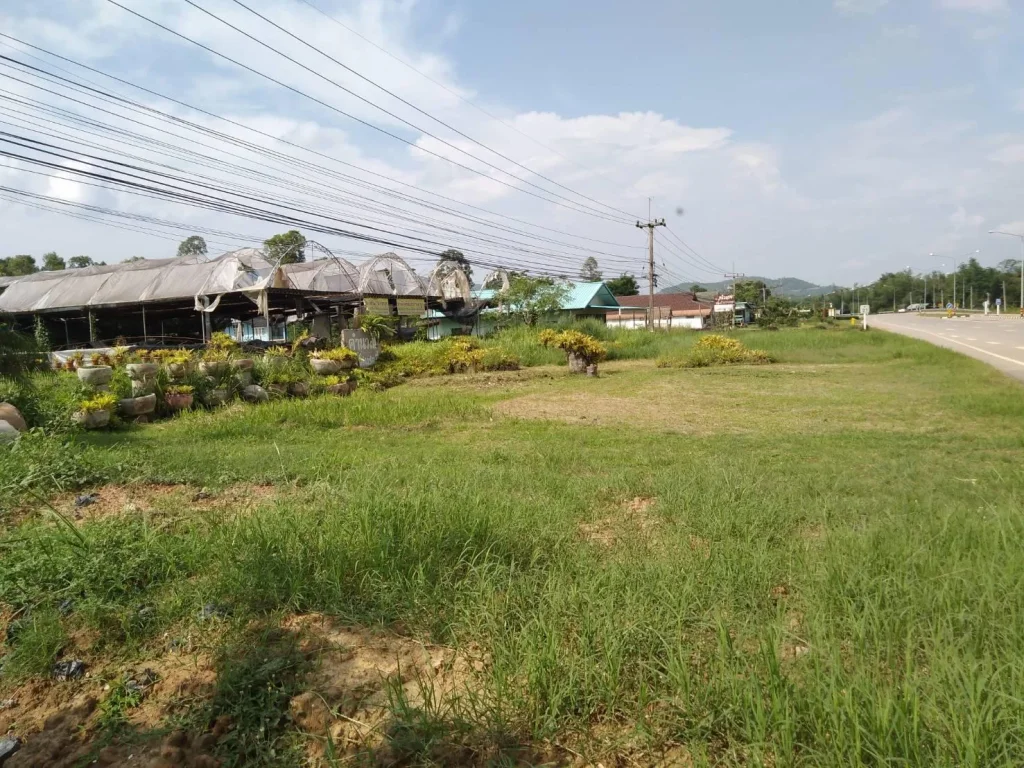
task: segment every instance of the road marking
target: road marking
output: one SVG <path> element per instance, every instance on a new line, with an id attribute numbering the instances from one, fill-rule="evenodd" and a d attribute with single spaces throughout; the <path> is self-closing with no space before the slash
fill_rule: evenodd
<path id="1" fill-rule="evenodd" d="M 967 340 L 970 341 L 976 341 L 976 338 L 972 337 L 967 337 Z"/>
<path id="2" fill-rule="evenodd" d="M 993 341 L 989 341 L 985 342 L 991 345 L 999 345 L 999 342 Z"/>
<path id="3" fill-rule="evenodd" d="M 1017 346 L 1016 349 L 1023 350 L 1024 350 L 1024 346 Z"/>
<path id="4" fill-rule="evenodd" d="M 962 342 L 949 340 L 953 342 L 952 343 L 960 345 L 990 356 L 1024 367 L 1024 361 L 1018 360 L 1000 355 L 982 348 L 975 347 Z M 938 336 L 938 335 L 925 330 L 917 329 L 922 333 L 933 336 Z"/>
<path id="5" fill-rule="evenodd" d="M 960 338 L 959 335 L 951 335 L 950 338 Z"/>

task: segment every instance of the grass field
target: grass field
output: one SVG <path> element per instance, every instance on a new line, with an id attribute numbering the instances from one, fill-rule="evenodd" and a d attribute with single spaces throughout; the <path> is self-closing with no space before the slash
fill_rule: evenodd
<path id="1" fill-rule="evenodd" d="M 657 368 L 654 358 L 682 355 L 697 334 L 623 340 L 596 379 L 569 376 L 564 366 L 416 380 L 384 392 L 359 391 L 354 397 L 240 406 L 87 438 L 84 447 L 25 441 L 19 461 L 61 488 L 84 480 L 99 487 L 99 501 L 75 518 L 68 494 L 53 493 L 48 504 L 11 501 L 0 546 L 0 619 L 11 625 L 0 680 L 0 700 L 13 696 L 21 709 L 0 712 L 0 725 L 30 736 L 42 716 L 96 695 L 102 704 L 72 732 L 84 755 L 128 753 L 179 728 L 229 765 L 520 764 L 855 766 L 860 765 L 983 766 L 1024 764 L 1024 575 L 1022 511 L 1024 402 L 1020 386 L 976 361 L 910 339 L 873 331 L 802 329 L 739 334 L 745 343 L 776 357 L 775 365 L 691 369 Z M 125 671 L 149 666 L 169 679 L 186 666 L 206 682 L 198 688 L 154 689 L 149 705 L 125 685 Z M 91 676 L 74 684 L 43 682 L 56 658 L 85 660 Z M 549 352 L 521 340 L 520 356 L 541 364 Z M 406 659 L 405 671 L 385 665 L 385 656 Z"/>

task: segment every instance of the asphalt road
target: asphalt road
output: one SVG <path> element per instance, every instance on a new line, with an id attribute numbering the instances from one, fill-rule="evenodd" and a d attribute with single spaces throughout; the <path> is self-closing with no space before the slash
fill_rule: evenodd
<path id="1" fill-rule="evenodd" d="M 1024 321 L 1018 315 L 990 316 L 976 315 L 963 318 L 946 318 L 921 315 L 917 313 L 899 313 L 893 314 L 869 315 L 869 325 L 927 341 L 962 353 L 988 363 L 1011 376 L 1024 381 Z"/>

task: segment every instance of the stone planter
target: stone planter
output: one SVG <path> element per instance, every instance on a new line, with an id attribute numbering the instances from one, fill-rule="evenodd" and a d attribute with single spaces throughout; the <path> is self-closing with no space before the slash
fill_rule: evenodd
<path id="1" fill-rule="evenodd" d="M 0 420 L 9 424 L 19 432 L 23 432 L 27 431 L 28 427 L 23 417 L 16 407 L 11 404 L 4 402 L 0 402 Z"/>
<path id="2" fill-rule="evenodd" d="M 107 366 L 95 366 L 91 367 L 80 367 L 77 371 L 77 375 L 80 381 L 89 386 L 93 387 L 108 386 L 111 380 L 113 371 L 111 367 Z"/>
<path id="3" fill-rule="evenodd" d="M 290 361 L 289 357 L 277 355 L 264 356 L 263 360 L 266 366 L 270 370 L 279 370 L 287 366 Z"/>
<path id="4" fill-rule="evenodd" d="M 222 378 L 230 369 L 230 361 L 204 361 L 199 364 L 200 372 L 204 375 L 214 378 Z"/>
<path id="5" fill-rule="evenodd" d="M 204 400 L 205 404 L 210 407 L 214 407 L 224 405 L 228 400 L 230 396 L 230 391 L 226 389 L 212 389 L 205 395 Z"/>
<path id="6" fill-rule="evenodd" d="M 130 379 L 134 380 L 145 381 L 153 379 L 159 371 L 159 366 L 155 363 L 135 363 L 126 365 L 126 370 Z"/>
<path id="7" fill-rule="evenodd" d="M 326 376 L 336 374 L 342 370 L 342 361 L 335 360 L 311 358 L 310 364 L 314 372 L 319 375 Z"/>
<path id="8" fill-rule="evenodd" d="M 191 394 L 185 394 L 165 394 L 165 400 L 168 408 L 173 411 L 178 411 L 187 409 L 191 407 L 194 401 L 194 396 Z"/>
<path id="9" fill-rule="evenodd" d="M 139 397 L 121 399 L 119 402 L 119 410 L 122 416 L 129 418 L 135 418 L 152 414 L 155 410 L 157 402 L 157 398 L 155 394 L 151 394 Z"/>
<path id="10" fill-rule="evenodd" d="M 238 359 L 231 362 L 232 367 L 237 371 L 252 371 L 255 362 L 251 359 Z"/>
<path id="11" fill-rule="evenodd" d="M 284 384 L 267 384 L 266 391 L 270 394 L 283 397 L 288 395 L 288 385 Z"/>
<path id="12" fill-rule="evenodd" d="M 350 382 L 343 382 L 336 384 L 327 386 L 325 390 L 327 393 L 337 396 L 346 396 L 350 395 L 353 388 Z"/>
<path id="13" fill-rule="evenodd" d="M 289 385 L 288 391 L 293 397 L 306 398 L 309 394 L 309 384 L 306 382 L 296 382 Z"/>
<path id="14" fill-rule="evenodd" d="M 81 426 L 87 429 L 97 429 L 106 427 L 109 423 L 111 415 L 110 410 L 79 411 L 74 414 L 74 421 Z"/>
<path id="15" fill-rule="evenodd" d="M 185 378 L 191 371 L 191 364 L 179 362 L 177 363 L 168 363 L 166 367 L 169 377 L 173 380 L 180 380 Z"/>
<path id="16" fill-rule="evenodd" d="M 243 388 L 242 392 L 242 396 L 247 402 L 258 403 L 263 403 L 269 401 L 269 394 L 265 389 L 257 385 L 250 385 Z"/>
<path id="17" fill-rule="evenodd" d="M 577 373 L 581 374 L 585 373 L 588 365 L 586 359 L 573 353 L 568 353 L 568 366 L 571 373 Z"/>
<path id="18" fill-rule="evenodd" d="M 20 431 L 8 422 L 4 420 L 0 420 L 0 445 L 14 442 L 20 437 L 21 433 Z"/>

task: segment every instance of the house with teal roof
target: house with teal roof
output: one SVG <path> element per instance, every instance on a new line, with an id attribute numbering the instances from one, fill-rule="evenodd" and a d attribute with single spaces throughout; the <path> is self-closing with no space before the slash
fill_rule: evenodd
<path id="1" fill-rule="evenodd" d="M 472 299 L 480 305 L 478 311 L 469 315 L 459 316 L 449 316 L 437 310 L 430 310 L 421 317 L 429 323 L 428 338 L 435 340 L 452 335 L 485 335 L 494 331 L 501 316 L 497 298 L 498 290 L 480 288 L 472 290 Z M 604 322 L 608 311 L 619 308 L 618 302 L 604 282 L 580 282 L 570 284 L 568 292 L 561 302 L 560 316 L 571 316 L 578 319 L 589 318 Z"/>

